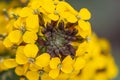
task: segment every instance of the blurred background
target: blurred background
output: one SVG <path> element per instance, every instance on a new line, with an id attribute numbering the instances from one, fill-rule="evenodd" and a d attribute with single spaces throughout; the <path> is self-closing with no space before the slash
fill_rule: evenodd
<path id="1" fill-rule="evenodd" d="M 120 0 L 65 0 L 68 1 L 75 9 L 79 10 L 81 8 L 85 7 L 89 9 L 92 15 L 92 17 L 90 21 L 92 25 L 92 30 L 100 37 L 104 37 L 108 39 L 110 41 L 112 49 L 112 55 L 113 55 L 116 62 L 118 66 L 118 67 L 120 71 Z M 113 79 L 116 80 L 120 80 L 120 72 L 117 77 L 118 78 Z"/>
<path id="2" fill-rule="evenodd" d="M 114 56 L 115 62 L 116 62 L 119 69 L 120 71 L 120 0 L 65 0 L 68 2 L 76 9 L 79 11 L 79 9 L 85 7 L 89 9 L 92 15 L 92 17 L 90 21 L 92 25 L 92 30 L 100 37 L 104 37 L 108 39 L 110 41 L 112 49 L 112 55 Z M 120 80 L 120 72 L 117 77 L 113 80 Z M 0 0 L 0 2 L 5 1 L 9 3 L 12 0 Z M 1 4 L 0 6 L 2 6 Z"/>

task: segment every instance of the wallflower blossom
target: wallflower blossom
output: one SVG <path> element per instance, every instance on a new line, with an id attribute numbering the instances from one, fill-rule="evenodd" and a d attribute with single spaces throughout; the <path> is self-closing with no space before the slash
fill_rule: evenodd
<path id="1" fill-rule="evenodd" d="M 58 0 L 30 0 L 30 2 L 27 0 L 21 0 L 19 1 L 23 4 L 27 4 L 28 2 L 28 5 L 22 8 L 17 9 L 16 8 L 14 13 L 7 26 L 9 30 L 3 41 L 3 44 L 8 48 L 14 48 L 16 53 L 11 57 L 7 57 L 3 59 L 5 60 L 0 60 L 0 71 L 7 70 L 13 68 L 15 69 L 15 73 L 22 78 L 19 79 L 21 80 L 26 78 L 29 80 L 92 80 L 106 80 L 114 78 L 117 74 L 117 68 L 111 55 L 109 49 L 110 51 L 109 44 L 106 40 L 97 38 L 92 32 L 91 27 L 89 20 L 91 18 L 91 14 L 89 10 L 85 8 L 80 9 L 80 11 L 76 11 L 71 5 L 64 1 Z"/>

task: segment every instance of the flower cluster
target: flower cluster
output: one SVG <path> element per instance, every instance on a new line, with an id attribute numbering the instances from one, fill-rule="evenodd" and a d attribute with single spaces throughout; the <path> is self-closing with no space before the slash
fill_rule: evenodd
<path id="1" fill-rule="evenodd" d="M 96 36 L 91 30 L 91 25 L 89 21 L 87 21 L 91 18 L 91 14 L 87 8 L 83 8 L 78 11 L 77 11 L 70 5 L 66 2 L 61 0 L 31 0 L 30 2 L 27 0 L 22 0 L 20 1 L 24 3 L 24 7 L 20 7 L 13 9 L 11 15 L 6 15 L 10 18 L 7 24 L 7 28 L 8 30 L 6 35 L 4 36 L 3 41 L 4 46 L 11 49 L 14 49 L 15 54 L 6 58 L 1 59 L 0 62 L 0 71 L 7 70 L 13 68 L 15 69 L 15 73 L 22 78 L 19 79 L 24 80 L 26 79 L 31 80 L 106 80 L 114 78 L 117 74 L 117 69 L 113 59 L 110 53 L 110 49 L 108 41 L 104 39 L 100 39 L 96 37 Z M 25 6 L 27 3 L 29 5 Z"/>

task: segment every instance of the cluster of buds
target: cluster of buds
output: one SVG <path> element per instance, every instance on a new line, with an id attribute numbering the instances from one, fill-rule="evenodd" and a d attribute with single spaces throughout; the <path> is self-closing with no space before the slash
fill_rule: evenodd
<path id="1" fill-rule="evenodd" d="M 22 5 L 22 7 L 20 7 L 14 8 L 9 11 L 4 11 L 4 15 L 9 19 L 7 22 L 7 31 L 5 35 L 1 34 L 0 37 L 1 37 L 3 41 L 2 42 L 5 47 L 11 50 L 15 50 L 7 57 L 1 56 L 0 63 L 0 72 L 5 71 L 10 69 L 14 69 L 16 74 L 20 77 L 21 80 L 27 80 L 25 79 L 32 80 L 109 80 L 113 78 L 117 75 L 117 68 L 112 57 L 110 53 L 110 47 L 108 41 L 104 39 L 97 38 L 97 36 L 91 30 L 91 25 L 89 21 L 87 21 L 91 18 L 91 14 L 87 8 L 83 8 L 78 11 L 77 11 L 68 3 L 62 0 L 29 0 L 31 1 L 25 0 L 20 0 Z"/>

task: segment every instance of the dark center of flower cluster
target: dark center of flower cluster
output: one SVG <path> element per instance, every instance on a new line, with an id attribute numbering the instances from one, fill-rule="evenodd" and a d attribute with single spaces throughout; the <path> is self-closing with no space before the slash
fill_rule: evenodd
<path id="1" fill-rule="evenodd" d="M 52 58 L 53 57 L 62 57 L 64 60 L 64 56 L 65 57 L 68 55 L 70 55 L 73 59 L 75 55 L 76 48 L 71 45 L 70 43 L 76 41 L 81 42 L 79 41 L 83 41 L 83 38 L 79 36 L 76 36 L 76 35 L 78 32 L 73 26 L 77 24 L 73 23 L 75 24 L 70 23 L 64 24 L 64 22 L 63 21 L 57 22 L 58 21 L 54 22 L 56 21 L 51 21 L 51 23 L 47 23 L 46 25 L 43 29 L 42 33 L 44 36 L 44 38 L 40 37 L 39 36 L 38 42 L 40 45 L 41 47 L 42 45 L 41 50 L 42 52 L 44 48 L 44 52 L 46 52 L 50 54 Z"/>

